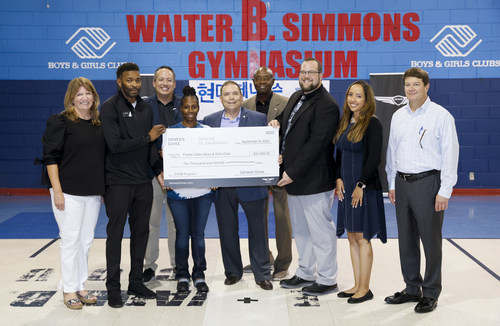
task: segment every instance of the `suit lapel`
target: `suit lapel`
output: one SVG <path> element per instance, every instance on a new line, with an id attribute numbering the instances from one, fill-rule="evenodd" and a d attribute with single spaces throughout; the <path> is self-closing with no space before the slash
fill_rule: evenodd
<path id="1" fill-rule="evenodd" d="M 293 123 L 299 119 L 300 119 L 301 115 L 303 115 L 318 99 L 323 93 L 323 86 L 321 86 L 320 90 L 311 98 L 304 102 L 292 119 L 292 124 L 291 129 L 297 123 Z"/>
<path id="2" fill-rule="evenodd" d="M 288 120 L 291 113 L 296 103 L 300 97 L 301 96 L 302 96 L 301 92 L 298 92 L 294 93 L 288 102 L 288 103 L 283 113 L 283 126 L 284 130 L 285 130 L 288 123 Z"/>
<path id="3" fill-rule="evenodd" d="M 280 102 L 276 94 L 273 94 L 273 95 L 270 102 L 268 114 L 268 121 L 273 120 L 277 116 L 279 111 L 280 111 L 282 104 L 281 100 Z"/>
<path id="4" fill-rule="evenodd" d="M 242 106 L 240 113 L 240 120 L 239 125 L 240 127 L 245 126 L 247 125 L 248 121 L 248 115 L 245 109 Z"/>

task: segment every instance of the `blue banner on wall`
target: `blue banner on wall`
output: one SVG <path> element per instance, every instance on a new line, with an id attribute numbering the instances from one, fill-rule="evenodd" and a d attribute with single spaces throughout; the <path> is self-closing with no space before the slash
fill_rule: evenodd
<path id="1" fill-rule="evenodd" d="M 0 63 L 0 79 L 37 80 L 64 80 L 83 75 L 91 79 L 113 79 L 115 70 L 122 62 L 133 61 L 139 64 L 143 73 L 151 73 L 160 65 L 173 66 L 179 80 L 208 79 L 249 79 L 256 68 L 262 65 L 270 67 L 275 73 L 275 78 L 296 79 L 303 58 L 314 56 L 324 63 L 324 79 L 368 79 L 370 73 L 404 71 L 412 66 L 425 68 L 433 78 L 491 78 L 500 76 L 500 1 L 445 1 L 423 0 L 416 3 L 393 0 L 381 1 L 366 0 L 350 1 L 261 1 L 257 0 L 213 1 L 206 0 L 178 1 L 90 1 L 83 3 L 61 0 L 47 1 L 3 1 L 0 23 L 0 44 L 2 59 Z"/>

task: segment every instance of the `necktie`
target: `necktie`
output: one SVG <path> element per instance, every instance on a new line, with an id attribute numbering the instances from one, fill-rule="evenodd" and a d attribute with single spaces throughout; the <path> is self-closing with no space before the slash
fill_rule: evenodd
<path id="1" fill-rule="evenodd" d="M 290 129 L 292 124 L 292 120 L 294 116 L 298 111 L 302 105 L 305 100 L 306 99 L 304 95 L 300 98 L 300 99 L 298 103 L 296 104 L 289 117 L 286 130 L 285 131 L 283 138 L 281 150 L 281 153 L 283 153 L 285 148 L 285 143 L 286 137 Z"/>

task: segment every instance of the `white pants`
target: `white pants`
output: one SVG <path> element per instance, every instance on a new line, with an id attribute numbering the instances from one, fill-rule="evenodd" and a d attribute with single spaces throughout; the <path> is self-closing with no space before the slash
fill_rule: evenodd
<path id="1" fill-rule="evenodd" d="M 165 208 L 168 233 L 168 247 L 171 267 L 175 267 L 175 247 L 176 231 L 173 216 L 169 207 L 165 196 L 156 178 L 153 178 L 152 182 L 153 188 L 153 201 L 149 224 L 149 236 L 145 256 L 144 269 L 152 268 L 155 272 L 157 268 L 156 260 L 159 258 L 159 251 L 160 229 L 163 207 L 165 203 Z"/>
<path id="2" fill-rule="evenodd" d="M 310 281 L 315 281 L 319 284 L 326 285 L 332 285 L 336 284 L 337 272 L 337 245 L 336 228 L 332 218 L 331 210 L 334 199 L 334 190 L 317 194 L 296 196 L 288 194 L 288 201 L 293 233 L 299 255 L 298 262 L 299 266 L 295 274 L 301 278 Z"/>
<path id="3" fill-rule="evenodd" d="M 66 293 L 70 293 L 86 289 L 84 284 L 88 277 L 88 254 L 94 238 L 94 232 L 98 217 L 101 204 L 101 196 L 76 196 L 63 193 L 65 202 L 65 209 L 62 211 L 57 209 L 54 204 L 54 195 L 52 187 L 50 190 L 52 207 L 59 229 L 60 240 L 61 268 L 62 279 L 59 286 Z"/>

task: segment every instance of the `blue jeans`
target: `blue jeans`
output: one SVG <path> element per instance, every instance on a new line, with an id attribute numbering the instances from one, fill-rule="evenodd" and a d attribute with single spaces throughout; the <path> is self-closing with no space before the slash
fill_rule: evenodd
<path id="1" fill-rule="evenodd" d="M 176 279 L 186 278 L 190 279 L 188 262 L 189 252 L 189 237 L 191 237 L 191 244 L 192 256 L 194 264 L 192 274 L 193 281 L 197 279 L 205 279 L 204 272 L 206 269 L 204 233 L 211 205 L 214 200 L 214 193 L 210 193 L 199 197 L 188 199 L 179 199 L 167 198 L 173 216 L 176 229 L 175 254 L 176 268 L 177 268 Z"/>

